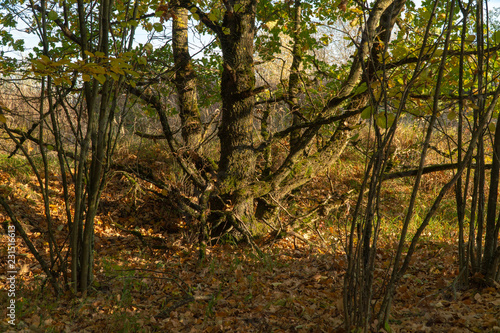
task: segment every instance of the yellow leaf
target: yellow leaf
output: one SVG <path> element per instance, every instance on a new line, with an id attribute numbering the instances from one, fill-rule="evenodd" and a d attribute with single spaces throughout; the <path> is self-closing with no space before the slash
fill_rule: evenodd
<path id="1" fill-rule="evenodd" d="M 457 115 L 455 111 L 450 111 L 448 114 L 447 118 L 451 121 L 456 119 L 457 117 Z"/>
<path id="2" fill-rule="evenodd" d="M 468 81 L 470 82 L 466 82 L 464 85 L 464 88 L 470 88 L 474 85 L 474 81 Z"/>
<path id="3" fill-rule="evenodd" d="M 278 21 L 276 20 L 274 21 L 270 21 L 265 24 L 270 28 L 268 29 L 272 29 L 277 25 Z"/>
<path id="4" fill-rule="evenodd" d="M 113 66 L 113 67 L 110 68 L 111 71 L 117 74 L 123 75 L 125 74 L 123 70 L 121 68 Z"/>
<path id="5" fill-rule="evenodd" d="M 135 77 L 139 77 L 139 73 L 135 71 L 127 69 L 124 69 L 124 70 L 126 73 L 131 75 Z"/>
<path id="6" fill-rule="evenodd" d="M 99 74 L 104 74 L 106 73 L 106 69 L 104 67 L 97 65 L 93 64 L 89 64 L 88 69 L 94 73 Z"/>
<path id="7" fill-rule="evenodd" d="M 86 82 L 90 81 L 91 79 L 91 77 L 87 74 L 83 74 L 82 76 L 82 80 Z"/>
<path id="8" fill-rule="evenodd" d="M 40 60 L 37 60 L 44 65 L 46 65 L 50 63 L 51 63 L 51 62 L 50 58 L 46 57 L 48 56 L 42 55 Z"/>
<path id="9" fill-rule="evenodd" d="M 476 38 L 476 36 L 472 34 L 473 35 L 469 35 L 466 39 L 465 41 L 468 43 L 472 43 Z"/>
<path id="10" fill-rule="evenodd" d="M 6 117 L 2 114 L 0 114 L 0 122 L 5 124 L 7 121 Z"/>
<path id="11" fill-rule="evenodd" d="M 99 83 L 104 84 L 106 80 L 106 79 L 105 75 L 101 74 L 97 74 L 99 75 L 94 76 L 97 81 L 99 81 Z"/>

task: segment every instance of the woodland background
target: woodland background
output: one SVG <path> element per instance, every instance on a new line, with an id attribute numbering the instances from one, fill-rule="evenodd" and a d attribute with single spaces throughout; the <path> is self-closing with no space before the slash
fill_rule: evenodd
<path id="1" fill-rule="evenodd" d="M 0 199 L 3 230 L 1 272 L 7 271 L 7 227 L 14 226 L 19 247 L 17 257 L 16 327 L 2 321 L 2 330 L 46 331 L 187 332 L 361 332 L 500 332 L 500 263 L 498 194 L 500 170 L 499 84 L 500 12 L 481 1 L 330 0 L 286 1 L 227 0 L 217 1 L 97 0 L 25 1 L 0 0 Z M 18 37 L 21 31 L 38 39 L 36 46 L 25 49 L 24 40 Z"/>

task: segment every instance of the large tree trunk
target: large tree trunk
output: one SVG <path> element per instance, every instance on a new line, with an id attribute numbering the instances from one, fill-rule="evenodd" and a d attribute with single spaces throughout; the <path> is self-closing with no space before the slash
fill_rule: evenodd
<path id="1" fill-rule="evenodd" d="M 173 51 L 175 66 L 175 85 L 177 90 L 182 126 L 182 135 L 185 145 L 192 149 L 195 148 L 200 144 L 202 127 L 201 126 L 200 115 L 198 107 L 195 73 L 192 66 L 188 45 L 188 33 L 187 29 L 188 19 L 188 9 L 177 7 L 173 16 Z"/>
<path id="2" fill-rule="evenodd" d="M 253 147 L 253 117 L 255 76 L 253 62 L 255 26 L 256 0 L 242 0 L 234 2 L 233 7 L 227 10 L 224 19 L 224 26 L 228 31 L 220 36 L 223 55 L 223 70 L 221 84 L 222 110 L 222 120 L 218 135 L 220 139 L 221 146 L 219 168 L 219 189 L 222 196 L 230 200 L 227 204 L 233 205 L 234 216 L 244 222 L 253 217 L 253 197 L 247 197 L 238 194 L 238 190 L 253 180 L 256 162 L 256 153 Z M 239 8 L 233 11 L 232 8 Z"/>

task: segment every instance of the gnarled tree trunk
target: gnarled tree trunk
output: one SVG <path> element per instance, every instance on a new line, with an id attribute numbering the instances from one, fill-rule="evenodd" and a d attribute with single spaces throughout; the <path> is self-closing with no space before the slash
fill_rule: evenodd
<path id="1" fill-rule="evenodd" d="M 244 222 L 251 221 L 253 214 L 253 197 L 249 197 L 238 194 L 237 190 L 254 180 L 256 160 L 256 152 L 253 146 L 253 118 L 255 78 L 253 59 L 254 48 L 256 0 L 241 0 L 234 2 L 233 6 L 226 11 L 224 19 L 224 33 L 220 35 L 220 39 L 223 55 L 223 70 L 221 82 L 222 112 L 222 119 L 220 128 L 218 133 L 221 147 L 218 178 L 220 183 L 219 188 L 220 194 L 229 199 L 227 204 L 234 205 L 234 216 Z"/>

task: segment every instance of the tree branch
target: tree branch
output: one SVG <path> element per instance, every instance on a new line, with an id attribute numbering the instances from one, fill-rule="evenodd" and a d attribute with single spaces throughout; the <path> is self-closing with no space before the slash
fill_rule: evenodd
<path id="1" fill-rule="evenodd" d="M 394 62 L 388 63 L 384 65 L 387 70 L 396 68 L 400 66 L 418 62 L 419 61 L 418 57 L 407 57 L 400 60 Z M 500 43 L 498 45 L 484 49 L 484 53 L 486 54 L 490 53 L 494 53 L 500 50 Z M 454 56 L 458 56 L 462 55 L 461 50 L 449 50 L 447 55 L 451 57 Z M 475 50 L 467 51 L 463 53 L 464 56 L 471 55 L 477 55 L 479 51 Z M 430 54 L 422 56 L 421 60 L 430 60 L 433 56 Z M 441 55 L 435 57 L 440 59 Z"/>
<path id="2" fill-rule="evenodd" d="M 59 27 L 63 33 L 66 37 L 74 42 L 81 47 L 82 43 L 81 39 L 76 36 L 63 21 L 59 18 L 58 18 L 53 21 L 59 26 Z M 33 5 L 35 6 L 29 6 L 33 9 L 41 13 L 42 13 L 42 7 L 38 5 Z"/>
<path id="3" fill-rule="evenodd" d="M 164 134 L 167 140 L 169 147 L 184 171 L 191 177 L 195 185 L 199 188 L 206 188 L 206 180 L 198 173 L 196 168 L 183 157 L 179 152 L 179 148 L 174 138 L 174 135 L 171 129 L 165 112 L 165 108 L 160 99 L 156 96 L 146 93 L 146 92 L 126 84 L 125 87 L 128 91 L 137 97 L 150 104 L 156 111 L 160 119 Z"/>
<path id="4" fill-rule="evenodd" d="M 450 170 L 457 169 L 460 165 L 457 163 L 448 163 L 446 164 L 432 165 L 423 168 L 422 174 L 425 174 L 434 172 Z M 416 176 L 418 172 L 418 169 L 413 169 L 411 170 L 401 171 L 388 174 L 384 174 L 383 180 L 388 180 L 406 177 Z M 491 169 L 492 164 L 485 164 L 483 169 Z M 476 168 L 476 165 L 472 165 L 471 168 Z"/>

